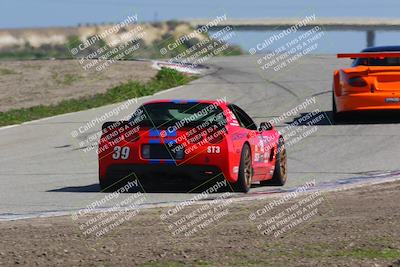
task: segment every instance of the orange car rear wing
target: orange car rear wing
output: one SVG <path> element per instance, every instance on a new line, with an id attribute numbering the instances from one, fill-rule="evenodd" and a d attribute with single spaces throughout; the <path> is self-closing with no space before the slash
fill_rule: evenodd
<path id="1" fill-rule="evenodd" d="M 337 58 L 353 58 L 351 59 L 358 58 L 400 58 L 400 52 L 364 52 L 362 53 L 343 53 L 337 54 Z"/>

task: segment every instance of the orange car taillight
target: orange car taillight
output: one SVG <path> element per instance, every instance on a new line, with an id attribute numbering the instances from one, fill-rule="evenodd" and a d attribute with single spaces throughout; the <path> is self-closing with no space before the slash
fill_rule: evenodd
<path id="1" fill-rule="evenodd" d="M 348 81 L 349 85 L 353 86 L 354 87 L 363 87 L 367 86 L 367 82 L 361 77 L 351 77 L 353 78 L 349 78 Z"/>

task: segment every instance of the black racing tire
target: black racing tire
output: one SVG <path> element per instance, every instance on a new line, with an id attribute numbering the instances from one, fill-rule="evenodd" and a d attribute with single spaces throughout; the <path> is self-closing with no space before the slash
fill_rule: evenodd
<path id="1" fill-rule="evenodd" d="M 115 187 L 111 184 L 108 182 L 104 182 L 106 181 L 99 180 L 100 190 L 102 192 L 113 192 L 115 191 Z"/>
<path id="2" fill-rule="evenodd" d="M 347 119 L 347 118 L 346 114 L 341 112 L 337 112 L 337 109 L 335 100 L 334 96 L 334 92 L 332 92 L 332 115 L 333 121 L 335 124 L 339 124 L 346 121 Z"/>
<path id="3" fill-rule="evenodd" d="M 286 183 L 287 179 L 287 154 L 285 146 L 283 137 L 280 137 L 278 142 L 278 146 L 275 165 L 274 173 L 273 174 L 272 179 L 260 182 L 261 185 L 276 186 L 282 186 Z"/>
<path id="4" fill-rule="evenodd" d="M 251 152 L 250 148 L 248 144 L 244 144 L 242 149 L 239 168 L 238 179 L 235 183 L 232 184 L 233 190 L 236 192 L 241 192 L 246 193 L 250 190 L 253 173 L 251 154 Z"/>
<path id="5" fill-rule="evenodd" d="M 104 180 L 106 181 L 99 180 L 99 183 L 101 192 L 106 192 L 108 193 L 117 191 L 117 190 L 123 186 L 124 186 L 123 181 L 118 181 L 117 179 L 110 177 L 106 177 L 108 178 Z"/>
<path id="6" fill-rule="evenodd" d="M 107 174 L 111 176 L 103 180 L 99 178 L 100 191 L 103 192 L 114 192 L 120 189 L 125 186 L 128 182 L 132 180 L 129 176 L 122 177 L 115 174 L 111 172 Z M 129 192 L 137 192 L 142 191 L 139 187 L 135 188 L 131 188 L 130 187 Z"/>

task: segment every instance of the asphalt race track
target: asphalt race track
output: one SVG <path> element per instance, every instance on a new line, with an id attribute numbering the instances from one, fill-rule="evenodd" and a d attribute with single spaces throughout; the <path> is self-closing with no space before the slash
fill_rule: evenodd
<path id="1" fill-rule="evenodd" d="M 133 111 L 140 103 L 153 99 L 214 99 L 226 97 L 228 101 L 236 103 L 260 122 L 279 116 L 310 98 L 315 97 L 315 104 L 310 105 L 298 115 L 285 119 L 287 123 L 318 108 L 325 117 L 317 123 L 316 131 L 299 141 L 288 147 L 289 180 L 284 189 L 291 189 L 313 179 L 320 185 L 348 183 L 353 180 L 372 180 L 382 178 L 400 178 L 400 123 L 387 121 L 357 124 L 332 125 L 330 120 L 331 102 L 331 78 L 333 69 L 350 64 L 345 60 L 339 60 L 332 56 L 316 56 L 303 57 L 285 69 L 276 72 L 272 70 L 266 71 L 260 69 L 256 57 L 247 56 L 239 57 L 214 58 L 210 63 L 213 67 L 212 72 L 186 86 L 170 90 L 154 96 L 140 99 L 130 110 L 119 114 L 120 119 Z M 6 219 L 15 216 L 35 215 L 47 212 L 65 212 L 79 209 L 102 197 L 105 193 L 99 193 L 96 151 L 84 152 L 79 146 L 79 142 L 88 136 L 83 134 L 74 139 L 70 133 L 93 119 L 113 109 L 117 104 L 50 118 L 11 127 L 0 128 L 0 218 Z M 146 195 L 146 204 L 172 203 L 190 198 L 194 194 L 172 193 L 151 193 Z M 249 194 L 268 193 L 278 189 L 273 187 L 254 187 Z M 91 135 L 100 129 L 99 124 L 89 131 Z M 282 128 L 288 124 L 282 123 L 278 126 Z M 240 198 L 245 194 L 237 194 Z"/>

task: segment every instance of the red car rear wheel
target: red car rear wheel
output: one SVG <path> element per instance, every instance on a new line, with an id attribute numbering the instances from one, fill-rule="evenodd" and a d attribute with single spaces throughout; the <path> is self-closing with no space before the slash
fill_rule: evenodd
<path id="1" fill-rule="evenodd" d="M 233 184 L 233 188 L 235 192 L 242 192 L 246 193 L 250 190 L 253 173 L 251 154 L 251 152 L 250 148 L 248 144 L 245 144 L 242 149 L 240 162 L 238 178 L 237 182 Z"/>

